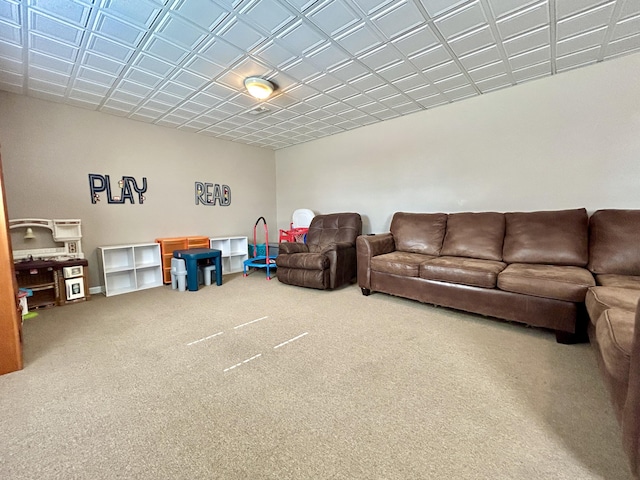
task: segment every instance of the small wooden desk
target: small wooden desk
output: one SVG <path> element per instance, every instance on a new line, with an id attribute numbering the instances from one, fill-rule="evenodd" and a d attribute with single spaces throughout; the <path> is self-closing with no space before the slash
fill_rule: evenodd
<path id="1" fill-rule="evenodd" d="M 194 248 L 196 249 L 182 250 L 175 250 L 172 255 L 176 258 L 180 258 L 185 260 L 187 275 L 187 289 L 190 291 L 198 291 L 198 260 L 209 260 L 213 261 L 216 268 L 216 283 L 218 286 L 222 285 L 222 270 L 221 251 L 216 249 L 200 248 Z"/>

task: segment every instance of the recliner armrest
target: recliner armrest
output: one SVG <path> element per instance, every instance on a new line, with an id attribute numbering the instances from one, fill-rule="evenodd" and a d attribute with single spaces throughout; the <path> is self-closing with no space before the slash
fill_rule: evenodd
<path id="1" fill-rule="evenodd" d="M 354 243 L 344 242 L 336 242 L 338 243 L 333 243 L 323 246 L 318 253 L 325 254 L 332 251 L 336 251 L 348 249 L 354 249 L 355 247 Z"/>
<path id="2" fill-rule="evenodd" d="M 279 255 L 285 254 L 304 253 L 309 252 L 309 246 L 303 243 L 293 242 L 284 242 L 279 244 L 279 252 L 278 250 Z"/>

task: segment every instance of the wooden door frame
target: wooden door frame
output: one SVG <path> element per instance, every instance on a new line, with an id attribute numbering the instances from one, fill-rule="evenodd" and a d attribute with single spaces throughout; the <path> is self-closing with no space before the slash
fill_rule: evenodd
<path id="1" fill-rule="evenodd" d="M 18 289 L 15 275 L 10 235 L 8 226 L 9 222 L 1 157 L 0 158 L 0 195 L 2 202 L 2 207 L 0 211 L 0 374 L 12 372 L 23 368 L 21 337 L 21 316 L 18 311 L 17 293 Z"/>

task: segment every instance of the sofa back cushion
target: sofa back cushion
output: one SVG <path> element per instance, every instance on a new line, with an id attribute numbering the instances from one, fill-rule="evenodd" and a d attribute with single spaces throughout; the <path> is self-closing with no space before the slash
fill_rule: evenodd
<path id="1" fill-rule="evenodd" d="M 396 250 L 400 251 L 433 255 L 439 255 L 442 246 L 446 228 L 447 220 L 447 214 L 441 213 L 425 214 L 427 213 L 416 213 L 396 212 L 393 217 L 390 228 L 392 234 L 395 242 Z"/>
<path id="2" fill-rule="evenodd" d="M 505 230 L 505 214 L 493 212 L 484 212 L 480 213 L 462 213 L 448 214 L 447 225 L 443 246 L 440 254 L 448 256 L 465 257 L 498 261 L 502 260 L 502 253 Z"/>
<path id="3" fill-rule="evenodd" d="M 588 267 L 593 273 L 602 274 L 640 275 L 640 210 L 622 210 L 607 209 L 594 212 L 590 220 L 589 247 L 589 262 Z"/>
<path id="4" fill-rule="evenodd" d="M 588 216 L 585 208 L 569 210 L 529 212 L 513 212 L 505 214 L 506 230 L 503 251 L 503 261 L 509 263 L 531 263 L 557 265 L 563 265 L 586 266 L 588 259 Z"/>

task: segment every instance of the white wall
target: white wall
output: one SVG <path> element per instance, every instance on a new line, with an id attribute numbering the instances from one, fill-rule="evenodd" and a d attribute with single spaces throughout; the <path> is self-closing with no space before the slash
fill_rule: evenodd
<path id="1" fill-rule="evenodd" d="M 538 80 L 452 104 L 285 149 L 276 151 L 278 228 L 286 228 L 295 208 L 309 208 L 318 213 L 356 211 L 362 214 L 365 233 L 387 231 L 394 211 L 436 212 L 475 211 L 521 211 L 584 207 L 591 211 L 601 208 L 640 208 L 640 53 Z"/>
<path id="2" fill-rule="evenodd" d="M 275 224 L 276 215 L 275 180 L 275 157 L 273 151 L 220 140 L 196 134 L 143 123 L 95 112 L 0 91 L 0 139 L 9 218 L 78 218 L 82 220 L 83 249 L 90 262 L 90 284 L 94 287 L 103 283 L 98 276 L 96 246 L 129 243 L 152 242 L 158 237 L 197 235 L 214 236 L 245 235 L 252 237 L 254 223 L 258 217 L 264 216 Z M 145 204 L 129 204 L 108 204 L 104 192 L 96 205 L 91 203 L 88 174 L 110 175 L 112 187 L 119 191 L 117 183 L 124 175 L 134 177 L 140 186 L 143 176 L 147 178 L 148 187 Z M 196 181 L 229 185 L 231 189 L 231 204 L 227 207 L 196 205 L 194 187 Z"/>

